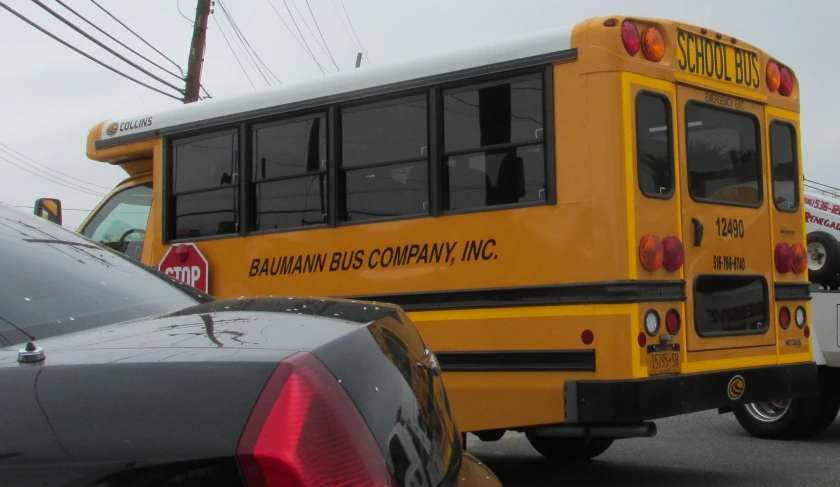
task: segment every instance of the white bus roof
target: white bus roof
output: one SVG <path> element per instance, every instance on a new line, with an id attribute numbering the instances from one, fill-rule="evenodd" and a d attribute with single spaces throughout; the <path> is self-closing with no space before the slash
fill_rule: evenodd
<path id="1" fill-rule="evenodd" d="M 563 27 L 494 41 L 487 44 L 383 64 L 338 72 L 307 80 L 284 84 L 250 93 L 189 104 L 158 113 L 148 113 L 133 117 L 108 120 L 102 124 L 98 145 L 105 146 L 132 140 L 154 137 L 193 128 L 214 126 L 246 118 L 275 114 L 338 101 L 368 96 L 372 94 L 413 88 L 433 82 L 436 77 L 451 76 L 463 72 L 465 76 L 479 74 L 482 68 L 488 68 L 487 73 L 539 64 L 562 58 L 561 53 L 571 53 L 571 35 L 573 27 Z"/>

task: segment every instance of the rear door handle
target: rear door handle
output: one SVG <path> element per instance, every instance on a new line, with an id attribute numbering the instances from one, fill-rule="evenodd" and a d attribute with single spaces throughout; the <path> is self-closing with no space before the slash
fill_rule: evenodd
<path id="1" fill-rule="evenodd" d="M 693 225 L 694 239 L 694 247 L 700 247 L 702 242 L 704 228 L 701 222 L 696 218 L 692 218 L 691 221 Z"/>

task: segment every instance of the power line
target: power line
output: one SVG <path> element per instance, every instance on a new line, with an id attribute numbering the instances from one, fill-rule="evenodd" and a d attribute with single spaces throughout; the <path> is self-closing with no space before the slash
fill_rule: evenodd
<path id="1" fill-rule="evenodd" d="M 90 0 L 91 2 L 104 12 L 110 17 L 118 23 L 124 28 L 165 59 L 171 63 L 178 68 L 181 73 L 184 74 L 183 68 L 174 61 L 152 45 L 141 36 L 130 28 L 107 10 L 94 0 Z"/>
<path id="2" fill-rule="evenodd" d="M 112 49 L 77 26 L 44 4 L 39 0 L 31 0 L 31 1 L 74 30 L 121 60 L 138 70 L 165 85 L 183 94 L 182 89 L 166 81 L 135 63 Z"/>
<path id="3" fill-rule="evenodd" d="M 238 56 L 234 50 L 222 28 L 215 15 L 211 16 L 218 27 L 221 34 L 232 53 L 236 61 L 245 75 L 252 87 L 256 90 L 256 87 L 241 62 Z"/>
<path id="4" fill-rule="evenodd" d="M 322 66 L 317 59 L 309 49 L 301 41 L 294 33 L 291 28 L 274 5 L 272 0 L 266 0 L 292 37 L 304 51 L 305 53 L 309 54 L 310 58 L 315 62 L 322 74 L 325 74 L 325 71 Z"/>
<path id="5" fill-rule="evenodd" d="M 315 58 L 314 54 L 306 41 L 305 37 L 299 27 L 288 5 L 287 0 L 282 0 L 289 14 L 294 25 L 309 53 L 313 58 Z M 327 74 L 319 62 L 318 64 L 320 70 L 321 68 L 322 74 Z"/>
<path id="6" fill-rule="evenodd" d="M 5 156 L 0 155 L 0 160 L 4 161 L 19 169 L 23 170 L 35 176 L 43 179 L 54 184 L 60 185 L 60 186 L 87 194 L 100 197 L 105 196 L 105 194 L 96 192 L 79 187 L 73 186 L 56 179 L 52 179 L 46 175 L 32 170 L 26 167 L 4 157 Z"/>
<path id="7" fill-rule="evenodd" d="M 347 18 L 349 24 L 353 33 L 357 40 L 360 48 L 369 62 L 371 61 L 369 56 L 365 50 L 356 32 L 351 19 L 345 5 L 343 0 L 340 0 L 343 9 Z"/>
<path id="8" fill-rule="evenodd" d="M 92 22 L 67 5 L 61 0 L 54 0 L 60 5 L 103 34 L 118 44 L 149 63 L 163 71 L 184 82 L 184 78 L 180 75 L 160 65 L 127 45 L 108 33 Z"/>
<path id="9" fill-rule="evenodd" d="M 335 1 L 336 0 L 331 0 L 331 3 L 342 25 L 343 29 L 354 46 L 355 49 L 358 44 L 356 40 L 351 33 L 344 18 L 341 14 Z"/>
<path id="10" fill-rule="evenodd" d="M 263 79 L 266 85 L 269 86 L 273 84 L 268 77 L 273 75 L 247 40 L 233 17 L 228 10 L 220 0 L 217 1 L 221 8 L 222 14 L 227 21 L 235 38 L 234 40 L 238 40 L 241 46 L 243 51 L 249 60 L 251 65 L 255 70 Z"/>
<path id="11" fill-rule="evenodd" d="M 229 20 L 225 16 L 223 11 L 222 14 L 222 20 L 217 22 L 221 28 L 228 28 L 228 34 L 232 40 L 231 44 L 236 46 L 240 53 L 244 55 L 245 63 L 261 77 L 265 85 L 268 86 L 269 84 L 263 72 L 259 70 L 258 66 L 256 66 L 253 58 L 244 46 L 232 26 Z M 228 23 L 225 23 L 226 19 Z"/>
<path id="12" fill-rule="evenodd" d="M 185 19 L 192 25 L 195 23 L 183 13 L 180 8 L 180 1 L 182 0 L 177 0 L 177 2 L 176 7 L 181 16 Z"/>
<path id="13" fill-rule="evenodd" d="M 333 62 L 337 70 L 341 70 L 340 69 L 333 56 L 329 48 L 328 44 L 323 35 L 316 18 L 309 2 L 309 0 L 304 0 L 307 6 L 315 24 L 317 30 L 323 42 L 326 49 L 328 55 Z"/>
<path id="14" fill-rule="evenodd" d="M 221 4 L 221 0 L 219 1 L 225 14 L 235 29 L 241 40 L 245 43 L 261 66 L 279 83 L 283 83 L 273 72 L 256 52 L 249 42 L 233 17 L 225 6 Z"/>
<path id="15" fill-rule="evenodd" d="M 317 37 L 309 25 L 304 16 L 299 9 L 295 0 L 289 0 L 292 4 L 308 31 L 314 39 L 316 44 L 321 50 L 333 63 L 338 70 L 338 67 L 329 50 L 322 46 Z"/>
<path id="16" fill-rule="evenodd" d="M 183 101 L 181 99 L 160 89 L 156 88 L 133 77 L 122 72 L 86 53 L 56 36 L 11 8 L 7 6 L 4 2 L 0 1 L 0 6 L 28 24 L 54 40 L 69 48 L 79 54 L 107 69 L 125 78 L 160 94 L 179 101 Z"/>
<path id="17" fill-rule="evenodd" d="M 57 170 L 47 165 L 41 163 L 15 150 L 4 143 L 0 142 L 0 150 L 15 158 L 25 163 L 28 161 L 47 170 L 62 176 L 79 182 L 91 186 L 103 189 L 110 191 L 112 188 L 85 181 L 70 175 Z"/>

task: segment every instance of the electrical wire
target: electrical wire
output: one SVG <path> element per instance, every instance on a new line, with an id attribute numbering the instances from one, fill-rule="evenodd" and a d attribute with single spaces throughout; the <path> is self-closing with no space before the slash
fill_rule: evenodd
<path id="1" fill-rule="evenodd" d="M 264 75 L 255 64 L 253 57 L 252 57 L 239 39 L 229 20 L 227 20 L 223 12 L 221 21 L 218 21 L 220 28 L 227 29 L 227 38 L 232 39 L 231 44 L 235 46 L 244 57 L 245 63 L 261 77 L 264 84 L 267 86 L 269 85 Z M 226 19 L 228 23 L 224 23 Z"/>
<path id="2" fill-rule="evenodd" d="M 311 57 L 315 58 L 314 54 L 308 44 L 293 15 L 288 5 L 287 0 L 282 0 L 288 12 L 297 31 L 300 36 L 303 42 Z M 322 72 L 322 74 L 326 74 L 326 72 L 319 62 L 318 65 Z"/>
<path id="3" fill-rule="evenodd" d="M 272 0 L 266 0 L 270 6 L 277 16 L 281 21 L 289 33 L 298 44 L 311 58 L 314 61 L 321 71 L 323 75 L 325 72 L 322 66 L 314 55 L 304 45 L 301 41 L 294 33 L 291 28 L 274 5 Z"/>
<path id="4" fill-rule="evenodd" d="M 118 23 L 124 28 L 135 36 L 145 44 L 168 61 L 178 68 L 182 75 L 185 75 L 183 68 L 174 61 L 152 45 L 141 36 L 125 24 L 103 7 L 95 0 L 90 0 L 91 2 L 104 12 L 110 17 Z"/>
<path id="5" fill-rule="evenodd" d="M 354 47 L 354 48 L 358 48 L 358 44 L 356 40 L 351 33 L 344 18 L 339 10 L 335 0 L 331 0 L 331 3 L 342 25 L 343 29 L 347 35 Z"/>
<path id="6" fill-rule="evenodd" d="M 216 18 L 215 15 L 211 15 L 225 41 L 232 53 L 236 61 L 245 75 L 252 87 L 252 88 L 257 89 L 253 82 L 251 78 L 245 69 L 238 56 L 229 41 L 226 35 L 222 29 L 221 25 Z"/>
<path id="7" fill-rule="evenodd" d="M 183 94 L 184 90 L 166 81 L 135 63 L 112 49 L 77 26 L 44 4 L 39 0 L 31 0 L 31 1 L 74 30 L 118 58 L 131 66 L 161 83 Z"/>
<path id="8" fill-rule="evenodd" d="M 57 170 L 47 165 L 41 163 L 19 152 L 0 141 L 0 151 L 4 152 L 10 156 L 30 166 L 33 164 L 51 172 L 87 185 L 103 189 L 110 191 L 113 188 L 88 182 L 70 175 Z"/>
<path id="9" fill-rule="evenodd" d="M 308 9 L 312 17 L 317 30 L 321 38 L 326 49 L 328 55 L 332 61 L 335 66 L 337 70 L 341 70 L 336 62 L 334 57 L 322 32 L 310 4 L 309 0 L 305 0 Z"/>
<path id="10" fill-rule="evenodd" d="M 180 1 L 182 0 L 177 0 L 177 2 L 176 7 L 180 15 L 192 25 L 194 25 L 194 21 L 188 18 L 181 10 L 180 5 Z"/>
<path id="11" fill-rule="evenodd" d="M 24 16 L 8 6 L 4 2 L 0 1 L 0 6 L 28 24 L 54 40 L 69 48 L 79 54 L 107 69 L 125 78 L 160 94 L 178 101 L 183 101 L 182 99 L 150 85 L 120 71 L 88 54 L 56 36 L 39 25 Z"/>
<path id="12" fill-rule="evenodd" d="M 340 0 L 341 4 L 346 16 L 351 29 L 359 44 L 359 46 L 368 62 L 371 62 L 370 58 L 363 46 L 356 32 L 351 19 L 344 3 L 344 0 Z"/>
<path id="13" fill-rule="evenodd" d="M 310 34 L 313 38 L 316 44 L 319 48 L 333 63 L 338 70 L 338 66 L 335 61 L 332 57 L 331 53 L 319 42 L 317 37 L 307 22 L 305 17 L 299 9 L 295 0 L 289 0 L 300 18 Z"/>
<path id="14" fill-rule="evenodd" d="M 241 40 L 253 54 L 255 61 L 272 77 L 279 83 L 283 83 L 271 70 L 258 54 L 247 39 L 230 12 L 222 3 L 221 0 L 218 0 L 224 14 Z"/>
<path id="15" fill-rule="evenodd" d="M 72 186 L 69 184 L 57 179 L 52 179 L 46 175 L 32 170 L 1 155 L 0 156 L 0 160 L 4 161 L 35 176 L 50 182 L 64 187 L 73 190 L 94 196 L 101 197 L 106 194 L 93 191 L 77 186 Z"/>
<path id="16" fill-rule="evenodd" d="M 182 81 L 186 80 L 180 75 L 158 64 L 119 40 L 70 7 L 61 0 L 54 0 L 60 5 L 91 26 L 106 36 L 110 39 L 137 56 L 161 70 Z"/>
<path id="17" fill-rule="evenodd" d="M 223 14 L 231 28 L 234 35 L 238 40 L 246 55 L 251 60 L 251 64 L 260 75 L 268 86 L 274 84 L 268 77 L 272 77 L 279 80 L 265 64 L 253 48 L 229 11 L 224 5 L 221 0 L 217 0 Z"/>

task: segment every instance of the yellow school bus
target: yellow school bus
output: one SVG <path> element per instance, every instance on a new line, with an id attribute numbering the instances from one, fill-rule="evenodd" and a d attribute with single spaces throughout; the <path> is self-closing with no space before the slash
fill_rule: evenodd
<path id="1" fill-rule="evenodd" d="M 800 143 L 799 84 L 792 67 L 729 33 L 673 21 L 615 16 L 440 54 L 348 71 L 235 97 L 192 104 L 165 112 L 105 121 L 92 129 L 87 142 L 88 158 L 123 167 L 129 176 L 89 215 L 80 232 L 148 264 L 160 267 L 173 247 L 199 253 L 207 264 L 193 273 L 219 298 L 271 295 L 324 295 L 397 303 L 412 317 L 440 364 L 459 427 L 489 441 L 509 430 L 524 431 L 538 452 L 559 460 L 589 459 L 606 450 L 615 439 L 654 435 L 654 419 L 711 409 L 743 411 L 745 404 L 777 405 L 779 399 L 805 397 L 816 392 L 816 367 L 811 358 Z M 791 411 L 775 423 L 753 418 L 757 427 L 787 429 L 789 417 L 803 423 L 802 412 Z"/>

